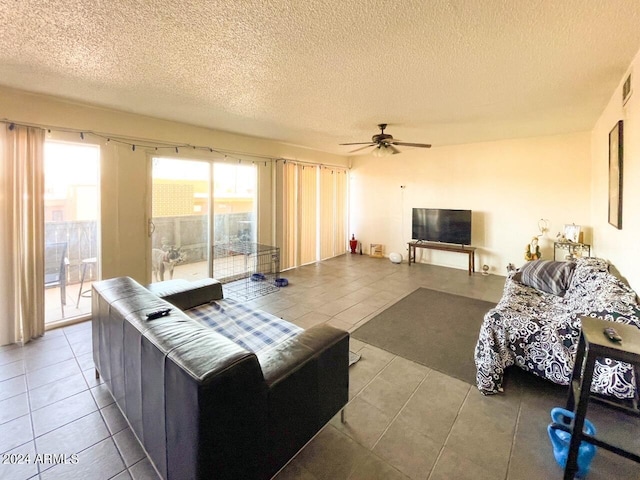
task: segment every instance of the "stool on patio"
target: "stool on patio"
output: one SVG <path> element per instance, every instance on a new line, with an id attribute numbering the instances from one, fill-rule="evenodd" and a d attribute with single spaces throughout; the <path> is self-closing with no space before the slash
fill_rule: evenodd
<path id="1" fill-rule="evenodd" d="M 91 288 L 84 291 L 82 290 L 85 279 L 87 268 L 96 264 L 97 264 L 97 257 L 92 257 L 88 258 L 82 260 L 81 265 L 81 280 L 78 295 L 77 301 L 76 308 L 78 308 L 81 297 L 91 297 Z"/>

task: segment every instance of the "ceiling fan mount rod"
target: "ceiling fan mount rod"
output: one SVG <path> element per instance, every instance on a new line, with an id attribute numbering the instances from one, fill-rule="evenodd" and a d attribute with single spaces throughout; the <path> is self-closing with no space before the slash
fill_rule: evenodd
<path id="1" fill-rule="evenodd" d="M 392 142 L 393 138 L 391 134 L 385 134 L 384 131 L 387 126 L 387 124 L 378 124 L 379 129 L 380 127 L 381 133 L 372 136 L 372 141 L 377 144 L 380 145 L 387 140 Z"/>

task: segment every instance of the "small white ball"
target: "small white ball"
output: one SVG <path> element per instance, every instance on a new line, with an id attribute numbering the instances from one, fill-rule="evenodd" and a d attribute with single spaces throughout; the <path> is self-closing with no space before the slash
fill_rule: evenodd
<path id="1" fill-rule="evenodd" d="M 389 258 L 392 263 L 399 264 L 402 262 L 402 255 L 396 252 L 393 252 L 389 254 Z"/>

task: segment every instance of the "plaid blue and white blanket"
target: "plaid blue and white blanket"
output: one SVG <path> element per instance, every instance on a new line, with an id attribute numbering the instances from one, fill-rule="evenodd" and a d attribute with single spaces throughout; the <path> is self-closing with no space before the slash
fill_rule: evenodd
<path id="1" fill-rule="evenodd" d="M 247 307 L 241 303 L 230 299 L 222 299 L 184 311 L 190 317 L 213 329 L 235 343 L 252 352 L 257 353 L 267 348 L 272 347 L 304 330 L 291 323 L 266 312 Z"/>

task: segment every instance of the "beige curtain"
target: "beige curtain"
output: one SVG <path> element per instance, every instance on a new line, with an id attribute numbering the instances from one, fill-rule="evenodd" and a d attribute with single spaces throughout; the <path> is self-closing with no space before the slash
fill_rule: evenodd
<path id="1" fill-rule="evenodd" d="M 44 177 L 43 170 L 44 130 L 36 128 L 5 124 L 0 133 L 0 188 L 0 326 L 0 345 L 8 343 L 25 343 L 33 338 L 44 334 L 44 262 L 43 211 Z"/>
<path id="2" fill-rule="evenodd" d="M 334 255 L 340 255 L 346 253 L 348 244 L 347 225 L 347 197 L 348 175 L 346 170 L 335 169 L 334 179 L 335 183 L 335 219 L 334 242 Z"/>
<path id="3" fill-rule="evenodd" d="M 328 168 L 290 162 L 277 164 L 276 171 L 277 192 L 276 237 L 280 250 L 281 269 L 284 270 L 345 253 L 347 248 L 346 224 L 347 220 L 347 170 L 338 168 Z"/>
<path id="4" fill-rule="evenodd" d="M 336 226 L 335 215 L 335 205 L 336 201 L 335 188 L 335 174 L 333 170 L 328 168 L 322 168 L 320 172 L 320 223 L 319 227 L 320 243 L 320 255 L 322 260 L 335 256 L 335 246 L 334 242 Z"/>
<path id="5" fill-rule="evenodd" d="M 317 249 L 317 208 L 318 186 L 318 167 L 310 165 L 298 165 L 298 225 L 299 229 L 298 242 L 298 265 L 302 265 L 314 262 L 318 260 Z"/>
<path id="6" fill-rule="evenodd" d="M 277 166 L 278 170 L 277 177 L 280 188 L 280 211 L 277 216 L 279 226 L 277 229 L 277 235 L 280 246 L 280 268 L 283 270 L 295 267 L 297 254 L 297 210 L 296 206 L 297 200 L 297 166 L 292 163 L 282 163 Z"/>
<path id="7" fill-rule="evenodd" d="M 325 259 L 345 253 L 347 248 L 346 222 L 347 202 L 347 171 L 336 168 L 323 168 L 321 172 L 320 185 L 320 246 L 321 258 Z"/>

